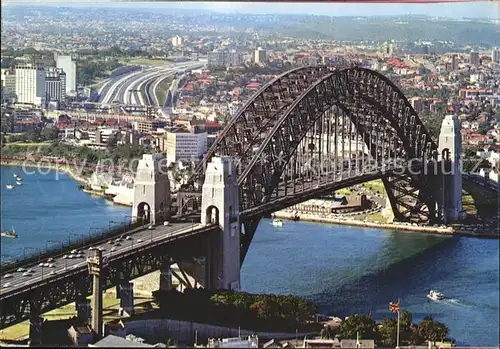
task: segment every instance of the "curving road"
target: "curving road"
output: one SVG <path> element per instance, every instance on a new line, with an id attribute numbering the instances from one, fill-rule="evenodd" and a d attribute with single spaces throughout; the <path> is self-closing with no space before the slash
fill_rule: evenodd
<path id="1" fill-rule="evenodd" d="M 139 90 L 146 88 L 146 94 L 150 93 L 149 80 L 158 81 L 157 79 L 163 79 L 176 73 L 181 72 L 187 69 L 194 69 L 204 66 L 199 62 L 185 62 L 183 63 L 171 64 L 169 65 L 144 69 L 141 71 L 137 71 L 117 79 L 108 81 L 103 85 L 99 91 L 101 104 L 110 104 L 117 101 L 123 104 L 144 106 L 157 104 L 156 97 L 151 95 L 146 98 L 149 100 L 144 100 Z"/>
<path id="2" fill-rule="evenodd" d="M 82 257 L 73 259 L 66 258 L 62 255 L 54 256 L 53 261 L 50 262 L 54 267 L 41 267 L 37 264 L 25 266 L 25 269 L 32 269 L 30 276 L 23 276 L 24 272 L 16 271 L 8 274 L 2 273 L 1 280 L 0 298 L 4 298 L 11 294 L 14 294 L 25 291 L 26 288 L 42 282 L 48 282 L 54 279 L 58 279 L 67 274 L 82 270 L 87 268 L 87 264 L 86 259 L 89 255 L 89 249 L 80 249 L 79 253 Z M 103 256 L 109 260 L 117 258 L 122 254 L 126 252 L 130 252 L 156 242 L 189 233 L 204 226 L 199 224 L 182 222 L 183 223 L 172 223 L 168 226 L 160 225 L 151 230 L 144 227 L 124 234 L 126 236 L 130 236 L 130 240 L 124 239 L 119 243 L 110 244 L 109 241 L 93 244 L 92 247 L 99 247 L 103 248 Z"/>

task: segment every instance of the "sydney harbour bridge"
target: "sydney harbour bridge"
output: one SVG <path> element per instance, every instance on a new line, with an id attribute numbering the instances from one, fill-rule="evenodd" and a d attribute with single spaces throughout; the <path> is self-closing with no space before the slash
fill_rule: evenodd
<path id="1" fill-rule="evenodd" d="M 264 85 L 233 116 L 196 168 L 188 183 L 176 192 L 171 193 L 168 178 L 161 170 L 157 155 L 146 155 L 139 165 L 135 186 L 134 215 L 136 222 L 74 246 L 65 246 L 2 268 L 2 277 L 7 273 L 15 274 L 17 269 L 35 267 L 42 258 L 52 257 L 58 269 L 54 275 L 42 275 L 25 280 L 15 275 L 10 287 L 0 290 L 1 328 L 29 319 L 34 332 L 40 323 L 39 316 L 50 310 L 75 301 L 94 293 L 100 293 L 93 301 L 92 328 L 101 334 L 102 320 L 97 309 L 102 308 L 102 290 L 115 286 L 130 290 L 130 280 L 161 269 L 160 290 L 171 286 L 169 266 L 174 263 L 184 266 L 186 271 L 196 278 L 201 286 L 210 289 L 239 289 L 239 272 L 261 218 L 268 214 L 339 189 L 375 179 L 382 179 L 396 220 L 429 225 L 442 220 L 445 181 L 436 164 L 443 156 L 404 95 L 390 80 L 378 72 L 355 66 L 342 69 L 317 66 L 295 69 L 276 77 Z M 88 251 L 90 247 L 106 246 L 106 242 L 127 233 L 133 242 L 113 251 Z M 69 262 L 62 257 L 76 247 L 89 255 L 89 259 Z M 153 230 L 148 229 L 149 224 L 157 227 Z M 161 225 L 166 219 L 170 226 Z"/>

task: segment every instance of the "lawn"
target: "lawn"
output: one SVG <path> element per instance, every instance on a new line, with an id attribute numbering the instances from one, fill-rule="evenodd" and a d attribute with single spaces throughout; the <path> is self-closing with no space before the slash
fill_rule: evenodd
<path id="1" fill-rule="evenodd" d="M 477 184 L 464 180 L 462 187 L 463 189 L 462 194 L 462 198 L 463 206 L 465 210 L 468 214 L 473 215 L 478 214 L 482 216 L 489 216 L 493 215 L 498 212 L 499 206 L 499 197 L 498 193 L 488 190 L 481 186 Z"/>
<path id="2" fill-rule="evenodd" d="M 387 223 L 387 218 L 383 216 L 381 212 L 376 212 L 366 216 L 366 221 L 368 222 Z"/>
<path id="3" fill-rule="evenodd" d="M 21 339 L 29 334 L 29 321 L 25 321 L 15 325 L 4 329 L 0 331 L 0 339 L 9 340 L 16 340 Z M 116 299 L 114 295 L 104 294 L 103 297 L 103 316 L 104 322 L 106 322 L 119 318 L 118 313 L 120 299 Z M 62 307 L 43 314 L 43 317 L 47 320 L 57 320 L 70 318 L 76 315 L 75 307 L 75 303 L 71 303 Z M 138 315 L 151 309 L 148 305 L 153 301 L 151 297 L 134 296 L 135 313 Z M 93 297 L 89 297 L 90 300 Z"/>
<path id="4" fill-rule="evenodd" d="M 165 65 L 169 62 L 163 59 L 150 59 L 141 57 L 137 57 L 137 58 L 126 59 L 120 62 L 129 65 L 141 65 L 156 66 Z"/>
<path id="5" fill-rule="evenodd" d="M 337 190 L 334 192 L 338 195 L 343 195 L 347 196 L 351 195 L 355 195 L 356 193 L 353 189 L 349 188 L 344 188 L 342 189 Z"/>
<path id="6" fill-rule="evenodd" d="M 173 76 L 170 76 L 166 78 L 161 82 L 160 82 L 156 89 L 156 96 L 158 100 L 160 106 L 164 106 L 166 99 L 167 93 L 170 87 L 173 80 Z"/>
<path id="7" fill-rule="evenodd" d="M 384 185 L 381 179 L 377 179 L 369 182 L 363 183 L 360 186 L 374 193 L 380 194 L 381 196 L 386 197 L 386 193 Z"/>
<path id="8" fill-rule="evenodd" d="M 8 145 L 13 145 L 23 147 L 32 148 L 36 148 L 49 146 L 53 143 L 49 142 L 9 142 Z"/>

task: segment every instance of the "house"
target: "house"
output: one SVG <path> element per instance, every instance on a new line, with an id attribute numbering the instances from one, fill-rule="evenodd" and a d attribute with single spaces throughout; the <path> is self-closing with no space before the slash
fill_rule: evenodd
<path id="1" fill-rule="evenodd" d="M 127 335 L 127 330 L 125 325 L 122 320 L 118 319 L 106 323 L 104 329 L 105 336 L 106 335 L 113 335 L 118 337 L 125 338 Z"/>
<path id="2" fill-rule="evenodd" d="M 86 325 L 82 325 L 80 326 L 76 325 L 72 325 L 68 330 L 68 336 L 73 344 L 76 346 L 85 346 L 93 342 L 94 337 L 94 333 L 90 326 Z"/>
<path id="3" fill-rule="evenodd" d="M 278 342 L 274 340 L 276 339 L 273 339 L 263 344 L 263 348 L 282 348 L 282 345 Z"/>
<path id="4" fill-rule="evenodd" d="M 304 342 L 304 348 L 340 348 L 341 344 L 337 338 L 333 339 L 305 339 Z M 357 347 L 353 347 L 351 348 L 355 348 Z"/>
<path id="5" fill-rule="evenodd" d="M 374 340 L 341 340 L 340 345 L 341 343 L 341 348 L 347 348 L 351 349 L 358 348 L 375 348 L 375 344 Z"/>
<path id="6" fill-rule="evenodd" d="M 88 347 L 105 348 L 154 348 L 154 346 L 149 344 L 133 341 L 128 340 L 123 338 L 112 335 L 108 335 L 99 341 L 93 344 L 89 344 Z"/>

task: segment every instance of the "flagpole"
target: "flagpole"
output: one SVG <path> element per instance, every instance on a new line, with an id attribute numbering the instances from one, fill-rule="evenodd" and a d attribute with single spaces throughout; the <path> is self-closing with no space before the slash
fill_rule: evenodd
<path id="1" fill-rule="evenodd" d="M 399 343 L 400 335 L 400 310 L 399 303 L 400 305 L 400 300 L 398 299 L 397 317 L 397 342 L 396 349 L 400 349 Z"/>

